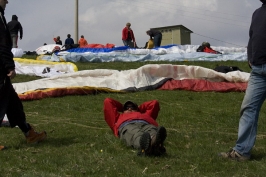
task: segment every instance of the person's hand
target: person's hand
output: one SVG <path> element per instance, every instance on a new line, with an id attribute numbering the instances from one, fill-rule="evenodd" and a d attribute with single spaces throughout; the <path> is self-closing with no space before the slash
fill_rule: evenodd
<path id="1" fill-rule="evenodd" d="M 6 75 L 9 77 L 11 78 L 9 79 L 13 79 L 16 75 L 16 73 L 14 69 L 8 71 L 10 72 Z"/>

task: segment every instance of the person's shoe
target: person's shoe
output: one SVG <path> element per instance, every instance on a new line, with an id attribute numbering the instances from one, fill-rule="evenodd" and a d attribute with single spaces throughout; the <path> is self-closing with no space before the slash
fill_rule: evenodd
<path id="1" fill-rule="evenodd" d="M 250 159 L 250 157 L 244 156 L 240 154 L 236 151 L 232 149 L 231 150 L 227 152 L 223 152 L 219 153 L 219 157 L 220 156 L 224 158 L 235 160 L 240 161 L 246 161 Z"/>
<path id="2" fill-rule="evenodd" d="M 167 136 L 167 132 L 165 128 L 166 127 L 160 126 L 159 125 L 156 135 L 152 137 L 152 139 L 151 144 L 153 153 L 155 156 L 159 156 L 167 152 L 166 151 L 166 150 L 163 144 Z"/>
<path id="3" fill-rule="evenodd" d="M 139 144 L 140 142 L 140 152 L 139 150 L 138 155 L 145 155 L 143 156 L 151 154 L 150 153 L 151 141 L 151 137 L 149 133 L 145 132 L 141 137 L 140 140 Z"/>
<path id="4" fill-rule="evenodd" d="M 6 149 L 6 147 L 1 145 L 0 146 L 0 151 Z"/>
<path id="5" fill-rule="evenodd" d="M 159 125 L 156 135 L 152 137 L 152 140 L 151 145 L 153 146 L 157 146 L 162 144 L 165 140 L 167 136 L 167 132 L 165 128 L 166 127 L 160 126 Z"/>
<path id="6" fill-rule="evenodd" d="M 30 124 L 31 129 L 27 132 L 25 136 L 26 138 L 27 143 L 32 144 L 38 143 L 44 140 L 47 136 L 46 132 L 45 131 L 41 132 L 40 133 L 35 131 L 33 127 Z"/>

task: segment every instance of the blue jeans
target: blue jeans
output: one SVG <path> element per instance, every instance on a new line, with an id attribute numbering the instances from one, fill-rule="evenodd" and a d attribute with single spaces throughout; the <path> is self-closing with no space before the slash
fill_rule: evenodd
<path id="1" fill-rule="evenodd" d="M 251 150 L 255 143 L 256 139 L 257 130 L 259 113 L 262 105 L 264 101 L 266 98 L 266 64 L 262 64 L 264 65 L 252 66 L 252 71 L 251 71 L 247 89 L 245 95 L 244 99 L 242 103 L 240 113 L 241 117 L 239 122 L 238 137 L 235 147 L 233 149 L 235 150 L 242 155 L 245 156 L 249 157 L 250 155 Z"/>
<path id="2" fill-rule="evenodd" d="M 134 43 L 133 44 L 132 40 L 122 40 L 124 44 L 124 46 L 127 46 L 131 48 L 135 48 Z"/>
<path id="3" fill-rule="evenodd" d="M 162 34 L 157 34 L 159 35 L 154 36 L 154 47 L 157 48 L 155 47 L 160 47 L 162 39 Z"/>

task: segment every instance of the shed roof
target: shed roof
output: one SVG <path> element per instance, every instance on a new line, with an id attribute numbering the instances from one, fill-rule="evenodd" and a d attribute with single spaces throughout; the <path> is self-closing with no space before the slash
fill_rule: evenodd
<path id="1" fill-rule="evenodd" d="M 152 29 L 162 29 L 175 28 L 183 28 L 187 30 L 191 33 L 192 33 L 194 32 L 182 25 L 173 25 L 171 26 L 167 26 L 161 27 L 149 28 Z"/>

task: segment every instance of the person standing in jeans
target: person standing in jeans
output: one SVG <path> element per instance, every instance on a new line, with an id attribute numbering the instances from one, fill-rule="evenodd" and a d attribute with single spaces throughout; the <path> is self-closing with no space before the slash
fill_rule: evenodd
<path id="1" fill-rule="evenodd" d="M 122 33 L 122 39 L 124 46 L 129 46 L 131 48 L 136 48 L 136 43 L 134 33 L 132 29 L 131 28 L 131 23 L 126 23 L 126 27 L 123 28 Z"/>
<path id="2" fill-rule="evenodd" d="M 248 56 L 248 60 L 251 70 L 250 76 L 244 99 L 242 103 L 240 112 L 241 116 L 239 123 L 238 134 L 238 138 L 234 147 L 228 152 L 223 152 L 219 154 L 221 156 L 225 158 L 241 161 L 249 160 L 251 156 L 251 151 L 255 143 L 256 139 L 258 123 L 259 113 L 262 105 L 266 98 L 266 32 L 266 0 L 259 0 L 263 3 L 261 7 L 256 10 L 253 14 L 250 28 L 249 33 L 249 39 L 247 52 Z"/>
<path id="3" fill-rule="evenodd" d="M 18 20 L 18 18 L 15 14 L 14 16 L 13 14 L 12 19 L 10 22 L 9 21 L 7 25 L 9 29 L 11 35 L 12 43 L 12 48 L 16 48 L 19 46 L 17 45 L 18 39 L 18 32 L 20 32 L 20 40 L 22 40 L 23 36 L 23 29 L 21 24 Z"/>

